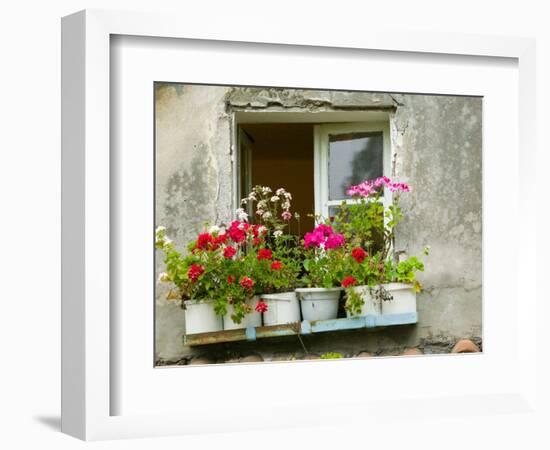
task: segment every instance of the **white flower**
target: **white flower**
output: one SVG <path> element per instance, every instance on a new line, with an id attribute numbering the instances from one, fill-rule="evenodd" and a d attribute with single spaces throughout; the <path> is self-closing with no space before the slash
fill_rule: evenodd
<path id="1" fill-rule="evenodd" d="M 241 204 L 246 204 L 248 200 L 249 199 L 245 198 L 241 200 Z"/>
<path id="2" fill-rule="evenodd" d="M 262 214 L 263 216 L 264 212 L 262 209 L 258 209 L 256 212 L 256 214 L 261 216 Z"/>
<path id="3" fill-rule="evenodd" d="M 285 192 L 286 191 L 282 188 L 278 188 L 280 189 L 277 189 L 276 194 L 277 195 L 279 196 L 284 194 Z"/>
<path id="4" fill-rule="evenodd" d="M 236 210 L 236 214 L 239 221 L 243 222 L 248 221 L 248 215 L 244 210 L 243 208 L 239 208 Z"/>
<path id="5" fill-rule="evenodd" d="M 288 210 L 290 207 L 291 206 L 290 202 L 286 201 L 282 203 L 281 207 L 286 210 Z"/>
<path id="6" fill-rule="evenodd" d="M 166 231 L 166 228 L 163 226 L 158 226 L 156 229 L 156 234 Z"/>
<path id="7" fill-rule="evenodd" d="M 169 275 L 165 272 L 161 272 L 158 277 L 158 283 L 166 282 L 170 281 Z"/>
<path id="8" fill-rule="evenodd" d="M 264 200 L 260 200 L 257 205 L 257 206 L 258 209 L 262 209 L 266 207 L 267 206 L 267 202 Z"/>
<path id="9" fill-rule="evenodd" d="M 226 229 L 223 227 L 222 226 L 219 230 L 218 235 L 220 236 L 226 234 Z"/>
<path id="10" fill-rule="evenodd" d="M 286 192 L 285 191 L 284 195 L 286 199 L 290 200 L 292 199 L 292 195 L 290 193 Z"/>
<path id="11" fill-rule="evenodd" d="M 248 200 L 253 201 L 257 200 L 256 199 L 256 194 L 253 192 L 249 194 L 248 199 Z"/>
<path id="12" fill-rule="evenodd" d="M 280 200 L 281 199 L 277 196 L 274 196 L 270 198 L 271 202 L 276 202 Z"/>
<path id="13" fill-rule="evenodd" d="M 262 191 L 264 195 L 268 194 L 268 193 L 272 192 L 271 188 L 270 188 L 266 186 L 264 187 L 262 187 Z"/>
<path id="14" fill-rule="evenodd" d="M 168 245 L 172 244 L 173 241 L 171 239 L 167 238 L 164 239 L 164 245 L 166 246 L 170 246 Z"/>
<path id="15" fill-rule="evenodd" d="M 220 227 L 215 225 L 211 226 L 208 230 L 210 234 L 218 234 L 220 231 Z"/>
<path id="16" fill-rule="evenodd" d="M 245 225 L 244 222 L 241 222 L 238 226 L 237 228 L 242 231 L 245 229 Z"/>
<path id="17" fill-rule="evenodd" d="M 282 236 L 283 232 L 282 230 L 275 230 L 273 234 L 275 238 L 280 238 L 278 237 Z"/>
<path id="18" fill-rule="evenodd" d="M 268 211 L 264 213 L 263 213 L 262 217 L 264 218 L 262 219 L 268 219 L 272 217 L 272 214 Z"/>
<path id="19" fill-rule="evenodd" d="M 262 234 L 266 232 L 267 230 L 266 226 L 260 225 L 257 230 L 259 234 Z"/>
<path id="20" fill-rule="evenodd" d="M 296 212 L 295 211 L 294 216 L 296 219 L 300 219 L 300 216 L 298 212 Z"/>

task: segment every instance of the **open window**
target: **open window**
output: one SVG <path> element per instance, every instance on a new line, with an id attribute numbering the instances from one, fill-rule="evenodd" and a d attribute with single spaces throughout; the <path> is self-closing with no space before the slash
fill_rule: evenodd
<path id="1" fill-rule="evenodd" d="M 347 188 L 360 183 L 365 180 L 377 178 L 383 175 L 389 176 L 391 171 L 391 159 L 389 137 L 389 127 L 386 122 L 371 123 L 331 124 L 315 126 L 314 164 L 315 168 L 315 213 L 325 218 L 333 216 L 336 208 L 344 200 L 350 202 L 351 197 L 346 194 Z M 391 193 L 387 190 L 384 194 L 384 204 L 389 203 Z"/>
<path id="2" fill-rule="evenodd" d="M 303 114 L 301 122 L 278 122 L 238 123 L 238 201 L 246 195 L 254 185 L 266 185 L 273 188 L 284 187 L 293 194 L 293 210 L 299 213 L 301 217 L 300 229 L 291 230 L 292 233 L 301 235 L 315 227 L 313 214 L 327 218 L 334 214 L 336 207 L 344 200 L 349 200 L 346 191 L 348 186 L 384 175 L 390 176 L 391 160 L 389 129 L 388 121 L 381 120 L 364 122 L 324 123 L 303 121 L 306 115 L 312 120 L 317 118 L 315 114 Z M 390 192 L 384 192 L 384 203 L 390 201 Z M 264 118 L 267 113 L 256 113 Z M 285 113 L 276 115 L 284 119 Z"/>

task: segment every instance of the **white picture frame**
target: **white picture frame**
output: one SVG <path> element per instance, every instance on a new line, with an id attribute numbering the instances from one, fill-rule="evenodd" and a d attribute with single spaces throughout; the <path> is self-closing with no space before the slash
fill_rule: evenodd
<path id="1" fill-rule="evenodd" d="M 190 415 L 185 413 L 112 415 L 111 394 L 116 387 L 111 381 L 110 367 L 113 357 L 110 336 L 114 332 L 109 302 L 111 289 L 110 270 L 110 180 L 117 175 L 110 172 L 110 36 L 117 35 L 218 41 L 267 46 L 271 44 L 322 47 L 331 52 L 366 49 L 384 52 L 407 52 L 413 60 L 416 55 L 460 55 L 474 57 L 497 57 L 517 60 L 519 82 L 518 95 L 519 178 L 512 195 L 523 221 L 517 221 L 517 233 L 526 232 L 530 223 L 534 223 L 534 181 L 528 174 L 535 171 L 535 96 L 535 45 L 533 39 L 430 33 L 415 33 L 366 31 L 328 34 L 321 31 L 304 36 L 298 30 L 288 29 L 283 33 L 263 34 L 226 24 L 213 29 L 190 17 L 174 17 L 170 15 L 88 10 L 65 17 L 62 22 L 62 125 L 62 212 L 62 432 L 87 440 L 159 436 L 219 431 L 306 426 L 353 420 L 383 414 L 389 420 L 403 420 L 404 414 L 415 415 L 422 411 L 427 401 L 437 406 L 439 416 L 467 416 L 474 409 L 477 414 L 493 415 L 506 410 L 518 414 L 537 414 L 536 355 L 533 344 L 536 340 L 536 329 L 530 320 L 529 311 L 535 311 L 537 299 L 535 284 L 530 282 L 530 273 L 535 273 L 536 245 L 532 239 L 516 250 L 516 261 L 530 261 L 529 266 L 518 264 L 514 286 L 522 284 L 523 300 L 517 315 L 517 340 L 510 344 L 519 348 L 517 375 L 509 388 L 497 394 L 485 395 L 481 392 L 463 397 L 420 398 L 399 396 L 387 405 L 377 402 L 331 400 L 325 409 L 309 403 L 289 409 L 282 404 L 271 407 L 273 418 L 267 425 L 259 419 L 256 411 L 237 410 L 232 418 L 222 421 L 221 413 L 206 420 L 200 414 Z M 257 374 L 279 370 L 276 366 L 240 368 Z M 339 374 L 343 366 L 334 361 L 322 368 L 328 373 Z M 418 369 L 419 357 L 402 371 Z M 388 367 L 398 368 L 399 360 L 385 361 Z M 346 368 L 357 367 L 365 361 L 350 361 Z M 401 401 L 399 408 L 392 408 L 396 401 Z"/>

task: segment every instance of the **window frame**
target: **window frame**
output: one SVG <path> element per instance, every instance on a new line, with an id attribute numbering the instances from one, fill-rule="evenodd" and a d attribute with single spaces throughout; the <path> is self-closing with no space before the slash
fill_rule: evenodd
<path id="1" fill-rule="evenodd" d="M 391 145 L 389 121 L 378 121 L 376 122 L 344 123 L 335 123 L 316 125 L 314 127 L 314 195 L 315 215 L 324 218 L 328 218 L 329 207 L 339 205 L 344 200 L 351 204 L 355 200 L 346 199 L 329 200 L 329 136 L 336 134 L 368 132 L 382 132 L 383 138 L 383 175 L 391 177 L 392 166 L 391 157 Z M 381 199 L 385 207 L 390 206 L 392 199 L 391 192 L 386 188 Z"/>

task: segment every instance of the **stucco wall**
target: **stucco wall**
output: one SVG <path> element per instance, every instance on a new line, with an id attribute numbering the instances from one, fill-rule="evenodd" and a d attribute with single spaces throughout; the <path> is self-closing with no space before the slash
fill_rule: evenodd
<path id="1" fill-rule="evenodd" d="M 481 338 L 481 247 L 481 144 L 482 102 L 480 98 L 390 94 L 217 87 L 163 84 L 156 87 L 156 223 L 167 227 L 168 234 L 182 248 L 201 227 L 204 221 L 217 222 L 230 219 L 232 206 L 231 132 L 233 111 L 267 110 L 282 111 L 337 111 L 380 110 L 390 111 L 390 120 L 394 176 L 412 185 L 413 191 L 402 198 L 406 218 L 397 231 L 396 251 L 419 255 L 426 244 L 431 246 L 431 254 L 426 260 L 426 272 L 420 277 L 425 289 L 418 297 L 419 324 L 369 333 L 344 333 L 308 337 L 307 347 L 310 352 L 337 351 L 350 355 L 363 351 L 392 353 L 398 348 L 420 346 L 426 353 L 447 351 L 457 338 L 468 337 L 478 342 Z M 164 300 L 164 288 L 157 286 L 156 305 L 156 359 L 174 361 L 209 351 L 214 357 L 230 359 L 232 355 L 254 351 L 269 359 L 286 358 L 287 353 L 299 352 L 301 348 L 295 340 L 251 344 L 245 343 L 198 350 L 183 347 L 181 338 L 184 332 L 183 310 Z M 157 271 L 162 269 L 162 256 L 157 254 Z"/>

